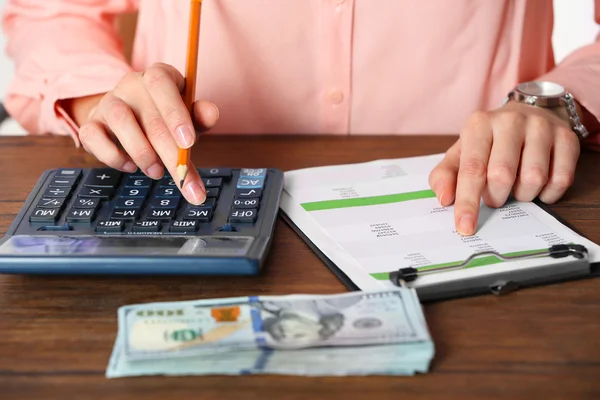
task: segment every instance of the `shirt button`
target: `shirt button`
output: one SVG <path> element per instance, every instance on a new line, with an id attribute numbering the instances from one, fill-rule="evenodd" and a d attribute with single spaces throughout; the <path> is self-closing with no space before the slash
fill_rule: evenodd
<path id="1" fill-rule="evenodd" d="M 343 101 L 344 97 L 343 93 L 341 91 L 337 90 L 334 90 L 330 92 L 328 96 L 329 101 L 333 104 L 339 104 Z"/>

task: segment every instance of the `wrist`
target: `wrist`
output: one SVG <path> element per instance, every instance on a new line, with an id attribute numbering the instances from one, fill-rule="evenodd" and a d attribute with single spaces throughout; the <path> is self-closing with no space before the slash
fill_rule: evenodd
<path id="1" fill-rule="evenodd" d="M 582 117 L 583 124 L 584 124 L 591 135 L 600 132 L 600 121 L 589 111 L 584 107 L 577 102 L 576 103 L 577 111 Z"/>
<path id="2" fill-rule="evenodd" d="M 97 95 L 86 96 L 77 98 L 65 99 L 60 101 L 60 105 L 74 122 L 79 126 L 81 126 L 87 122 L 92 112 L 105 94 L 95 94 Z"/>
<path id="3" fill-rule="evenodd" d="M 567 124 L 571 129 L 581 140 L 585 140 L 589 135 L 589 130 L 585 124 L 581 106 L 575 100 L 572 94 L 559 84 L 547 81 L 533 81 L 522 83 L 516 86 L 508 95 L 505 101 L 515 100 L 516 102 L 545 109 L 547 112 L 556 117 L 561 121 Z"/>

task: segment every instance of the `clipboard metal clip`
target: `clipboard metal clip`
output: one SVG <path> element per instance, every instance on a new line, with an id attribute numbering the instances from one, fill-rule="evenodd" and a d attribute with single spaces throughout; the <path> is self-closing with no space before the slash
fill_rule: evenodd
<path id="1" fill-rule="evenodd" d="M 485 256 L 494 256 L 503 261 L 511 261 L 543 257 L 549 257 L 557 259 L 571 256 L 577 259 L 587 259 L 588 255 L 588 251 L 586 247 L 582 245 L 572 244 L 561 244 L 554 245 L 547 249 L 531 253 L 506 256 L 494 251 L 486 251 L 474 254 L 470 256 L 460 264 L 454 265 L 430 268 L 425 270 L 420 270 L 413 267 L 399 268 L 401 269 L 389 273 L 389 279 L 397 286 L 407 287 L 406 283 L 416 280 L 419 276 L 423 276 L 441 272 L 462 269 L 469 265 L 474 259 Z M 501 292 L 512 291 L 509 287 Z"/>

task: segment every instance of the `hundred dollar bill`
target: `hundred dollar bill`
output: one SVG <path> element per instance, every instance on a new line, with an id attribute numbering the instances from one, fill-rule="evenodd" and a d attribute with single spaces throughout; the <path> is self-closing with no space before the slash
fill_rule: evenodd
<path id="1" fill-rule="evenodd" d="M 106 373 L 107 378 L 149 375 L 216 375 L 275 374 L 317 376 L 376 375 L 412 375 L 419 372 L 426 372 L 435 352 L 416 293 L 410 288 L 372 292 L 359 292 L 340 295 L 316 296 L 302 295 L 250 297 L 124 306 L 119 311 L 119 332 Z"/>
<path id="2" fill-rule="evenodd" d="M 122 346 L 121 353 L 127 360 L 160 359 L 256 349 L 300 349 L 312 347 L 353 346 L 398 343 L 418 343 L 430 341 L 417 297 L 411 289 L 400 289 L 372 292 L 358 292 L 335 295 L 316 296 L 302 295 L 249 297 L 169 303 L 157 303 L 126 306 L 119 309 L 119 334 Z"/>
<path id="3" fill-rule="evenodd" d="M 434 350 L 431 342 L 348 347 L 334 347 L 312 348 L 297 350 L 280 350 L 258 349 L 225 353 L 218 353 L 192 357 L 137 360 L 127 360 L 123 355 L 121 343 L 117 342 L 106 372 L 107 378 L 117 378 L 133 376 L 158 375 L 176 376 L 189 375 L 232 375 L 265 374 L 313 376 L 411 375 L 427 372 Z"/>

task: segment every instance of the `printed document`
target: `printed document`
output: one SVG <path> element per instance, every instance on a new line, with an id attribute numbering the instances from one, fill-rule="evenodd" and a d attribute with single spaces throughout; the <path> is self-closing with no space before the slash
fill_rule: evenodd
<path id="1" fill-rule="evenodd" d="M 600 262 L 600 247 L 574 232 L 536 204 L 511 201 L 496 210 L 482 204 L 476 234 L 468 237 L 462 236 L 456 232 L 452 207 L 442 207 L 428 184 L 429 173 L 442 158 L 442 154 L 429 156 L 376 161 L 364 163 L 311 168 L 286 172 L 281 208 L 315 246 L 339 268 L 362 290 L 370 290 L 393 287 L 388 273 L 406 267 L 412 267 L 422 270 L 460 264 L 471 255 L 484 251 L 494 251 L 506 256 L 523 255 L 544 250 L 555 244 L 573 243 L 587 246 L 591 262 Z M 421 276 L 408 286 L 416 287 L 483 274 L 488 274 L 520 268 L 529 268 L 561 261 L 545 257 L 505 262 L 492 255 L 478 258 L 463 269 Z"/>

